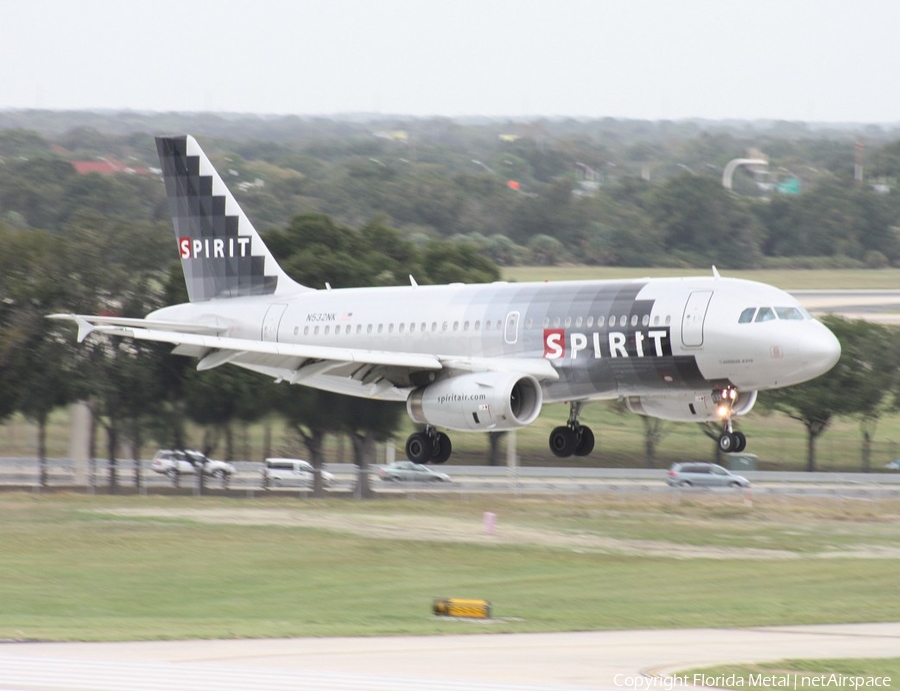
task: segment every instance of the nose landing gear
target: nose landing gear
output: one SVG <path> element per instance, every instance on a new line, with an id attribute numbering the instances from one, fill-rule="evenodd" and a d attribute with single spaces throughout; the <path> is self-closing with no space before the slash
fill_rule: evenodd
<path id="1" fill-rule="evenodd" d="M 566 425 L 554 428 L 549 437 L 549 444 L 551 452 L 556 456 L 561 458 L 574 456 L 587 456 L 593 451 L 595 440 L 592 430 L 588 427 L 580 424 L 577 418 L 584 403 L 571 401 L 569 419 Z"/>
<path id="2" fill-rule="evenodd" d="M 738 389 L 731 386 L 713 392 L 713 399 L 717 406 L 717 410 L 724 423 L 724 430 L 718 439 L 718 445 L 720 450 L 725 453 L 738 453 L 744 450 L 747 444 L 746 436 L 742 432 L 734 431 L 732 420 L 734 407 L 739 395 Z"/>

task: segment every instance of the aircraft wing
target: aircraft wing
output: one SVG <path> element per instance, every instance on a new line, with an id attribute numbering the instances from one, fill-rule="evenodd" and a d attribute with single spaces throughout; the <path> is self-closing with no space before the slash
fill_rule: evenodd
<path id="1" fill-rule="evenodd" d="M 199 356 L 198 369 L 205 370 L 229 363 L 248 366 L 252 369 L 275 372 L 295 384 L 326 374 L 340 375 L 349 371 L 347 366 L 360 365 L 400 368 L 414 371 L 443 369 L 467 372 L 498 371 L 513 371 L 534 376 L 538 379 L 558 379 L 558 374 L 549 361 L 542 358 L 469 358 L 420 353 L 323 346 L 234 338 L 217 335 L 223 328 L 212 326 L 148 320 L 68 314 L 53 314 L 49 318 L 74 321 L 78 326 L 78 342 L 95 332 L 109 335 L 176 345 L 177 354 Z"/>

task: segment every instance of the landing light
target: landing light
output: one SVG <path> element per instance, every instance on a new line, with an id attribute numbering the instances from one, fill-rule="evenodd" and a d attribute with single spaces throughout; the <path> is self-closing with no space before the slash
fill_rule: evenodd
<path id="1" fill-rule="evenodd" d="M 728 406 L 724 405 L 719 405 L 717 409 L 717 413 L 719 417 L 725 419 L 728 415 Z"/>

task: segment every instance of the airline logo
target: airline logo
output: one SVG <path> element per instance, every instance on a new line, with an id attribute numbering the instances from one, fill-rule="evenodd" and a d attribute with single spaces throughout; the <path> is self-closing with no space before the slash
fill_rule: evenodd
<path id="1" fill-rule="evenodd" d="M 178 238 L 178 246 L 181 259 L 220 259 L 250 256 L 250 248 L 251 238 L 247 236 L 241 236 L 225 238 L 191 238 L 187 236 Z"/>
<path id="2" fill-rule="evenodd" d="M 580 332 L 569 332 L 568 337 L 565 329 L 549 329 L 543 329 L 543 357 L 547 359 L 563 359 L 568 357 L 573 360 L 581 358 L 656 357 L 670 356 L 672 354 L 668 328 L 639 330 L 628 333 L 616 331 L 584 333 Z"/>

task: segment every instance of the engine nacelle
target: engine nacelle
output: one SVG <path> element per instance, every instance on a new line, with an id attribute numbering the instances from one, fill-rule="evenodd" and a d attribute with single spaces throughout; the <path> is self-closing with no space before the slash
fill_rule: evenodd
<path id="1" fill-rule="evenodd" d="M 415 390 L 409 396 L 407 402 L 407 412 L 414 422 L 459 430 L 501 431 L 515 429 L 529 424 L 536 419 L 542 409 L 542 391 L 536 379 L 532 376 L 506 372 L 485 372 L 454 376 Z"/>
<path id="2" fill-rule="evenodd" d="M 714 401 L 712 393 L 703 393 L 695 392 L 677 396 L 654 397 L 650 396 L 635 396 L 626 398 L 626 406 L 633 413 L 679 422 L 694 421 L 694 422 L 719 421 L 723 419 L 720 413 L 718 403 Z M 744 415 L 752 409 L 757 399 L 757 391 L 742 392 L 732 406 L 732 415 Z"/>

